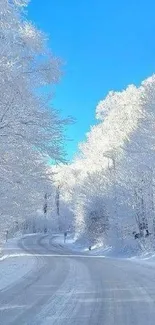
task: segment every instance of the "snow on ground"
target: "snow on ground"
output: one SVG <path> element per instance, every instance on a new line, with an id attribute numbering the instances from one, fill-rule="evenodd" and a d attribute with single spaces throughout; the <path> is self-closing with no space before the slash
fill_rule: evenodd
<path id="1" fill-rule="evenodd" d="M 64 240 L 64 235 L 62 234 L 57 234 L 52 238 L 52 242 L 58 245 L 64 246 L 66 248 L 70 249 L 71 251 L 84 253 L 88 253 L 92 255 L 97 255 L 104 256 L 106 252 L 106 251 L 110 250 L 110 247 L 105 248 L 102 243 L 99 243 L 91 247 L 91 251 L 89 251 L 89 246 L 87 240 L 86 240 L 83 238 L 77 239 L 76 235 L 70 234 L 68 234 L 65 243 Z"/>
<path id="2" fill-rule="evenodd" d="M 0 259 L 0 289 L 1 291 L 5 289 L 7 287 L 12 285 L 18 281 L 27 274 L 35 267 L 36 263 L 36 258 L 32 256 L 22 256 L 24 255 L 24 251 L 18 246 L 19 238 L 15 238 L 10 240 L 4 245 Z"/>
<path id="3" fill-rule="evenodd" d="M 146 251 L 142 253 L 139 243 L 133 239 L 117 242 L 117 245 L 109 246 L 105 247 L 102 242 L 91 246 L 91 251 L 89 251 L 88 242 L 82 238 L 78 239 L 75 235 L 69 233 L 65 242 L 64 241 L 64 234 L 54 234 L 56 235 L 45 236 L 42 241 L 45 244 L 55 244 L 62 247 L 66 248 L 73 252 L 77 252 L 88 255 L 111 258 L 125 258 L 129 259 L 134 262 L 143 263 L 155 264 L 155 253 Z M 25 252 L 19 244 L 21 240 L 19 233 L 19 238 L 15 238 L 10 240 L 4 245 L 0 259 L 0 289 L 1 291 L 19 281 L 27 274 L 33 271 L 37 264 L 37 254 L 33 255 Z M 31 234 L 25 236 L 32 236 Z M 38 234 L 35 235 L 38 236 Z"/>
<path id="4" fill-rule="evenodd" d="M 142 248 L 138 240 L 132 239 L 133 238 L 118 241 L 114 243 L 111 243 L 114 245 L 108 246 L 104 246 L 102 242 L 97 243 L 96 245 L 92 245 L 91 250 L 90 252 L 87 241 L 83 238 L 77 239 L 75 235 L 71 234 L 68 234 L 66 241 L 65 243 L 64 240 L 64 235 L 62 234 L 57 234 L 52 238 L 52 242 L 65 247 L 73 251 L 84 253 L 89 253 L 87 254 L 92 255 L 110 258 L 125 258 L 137 261 L 143 261 L 151 263 L 155 263 L 155 252 L 151 252 L 146 250 L 142 250 Z"/>
<path id="5" fill-rule="evenodd" d="M 85 252 L 89 249 L 86 247 L 85 240 L 77 241 L 76 236 L 72 234 L 68 234 L 66 239 L 64 243 L 64 235 L 62 234 L 56 234 L 56 235 L 52 237 L 52 242 L 58 245 L 64 246 L 64 247 L 69 249 L 73 251 L 80 252 Z"/>
<path id="6" fill-rule="evenodd" d="M 88 242 L 83 238 L 77 238 L 77 236 L 72 234 L 68 234 L 65 243 L 64 240 L 64 235 L 59 233 L 59 234 L 52 235 L 52 242 L 47 236 L 45 239 L 45 243 L 51 245 L 52 243 L 57 245 L 68 249 L 74 253 L 74 252 L 83 254 L 79 256 L 83 256 L 84 252 L 88 256 L 94 256 L 104 258 L 112 258 L 125 259 L 129 260 L 133 262 L 152 265 L 155 268 L 155 251 L 150 251 L 146 249 L 144 250 L 141 244 L 138 240 L 131 238 L 126 239 L 115 242 L 112 246 L 104 246 L 102 242 L 96 244 L 91 246 L 91 251 L 89 251 Z"/>

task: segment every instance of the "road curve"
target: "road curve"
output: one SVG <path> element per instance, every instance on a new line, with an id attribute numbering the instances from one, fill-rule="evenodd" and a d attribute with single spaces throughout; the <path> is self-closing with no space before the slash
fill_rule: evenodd
<path id="1" fill-rule="evenodd" d="M 141 325 L 155 325 L 155 266 L 146 264 L 140 264 L 126 260 L 100 258 L 100 257 L 72 255 L 70 251 L 64 251 L 61 246 L 52 245 L 52 239 L 49 246 L 47 236 L 30 236 L 23 239 L 19 244 L 27 253 L 31 253 L 36 256 L 37 261 L 35 270 L 34 269 L 17 283 L 0 292 L 0 325 L 80 325 Z"/>

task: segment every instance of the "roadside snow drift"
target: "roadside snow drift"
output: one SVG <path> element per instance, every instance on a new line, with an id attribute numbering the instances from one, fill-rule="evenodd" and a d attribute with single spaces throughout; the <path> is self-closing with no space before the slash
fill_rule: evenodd
<path id="1" fill-rule="evenodd" d="M 0 290 L 3 290 L 9 286 L 10 286 L 17 282 L 27 274 L 32 271 L 32 270 L 35 266 L 37 262 L 37 261 L 36 257 L 32 256 L 33 257 L 24 255 L 24 250 L 19 247 L 20 238 L 15 238 L 10 240 L 5 244 L 5 245 L 2 252 L 3 254 L 0 258 Z"/>

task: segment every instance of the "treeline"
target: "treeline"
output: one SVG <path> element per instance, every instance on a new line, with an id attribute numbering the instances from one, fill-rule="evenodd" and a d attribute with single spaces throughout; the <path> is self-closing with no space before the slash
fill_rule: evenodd
<path id="1" fill-rule="evenodd" d="M 98 124 L 91 127 L 85 142 L 80 144 L 80 152 L 72 164 L 68 166 L 62 165 L 59 172 L 59 181 L 62 185 L 62 199 L 71 210 L 73 215 L 76 234 L 83 234 L 91 242 L 102 239 L 106 243 L 110 244 L 120 239 L 127 239 L 131 238 L 141 240 L 144 246 L 154 246 L 155 230 L 155 198 L 154 194 L 155 186 L 155 75 L 143 81 L 139 87 L 131 85 L 121 92 L 109 92 L 106 98 L 99 103 L 96 109 L 96 117 L 98 120 Z"/>
<path id="2" fill-rule="evenodd" d="M 23 222 L 23 219 L 35 214 L 37 209 L 43 209 L 44 200 L 44 196 L 46 192 L 51 194 L 55 190 L 51 184 L 52 174 L 46 163 L 49 159 L 56 162 L 63 160 L 64 154 L 63 144 L 64 140 L 64 128 L 68 121 L 60 118 L 58 114 L 51 106 L 51 87 L 59 81 L 61 74 L 61 65 L 60 60 L 53 55 L 47 46 L 47 36 L 28 21 L 25 10 L 29 1 L 23 0 L 1 0 L 0 25 L 0 220 L 1 224 L 0 231 L 0 238 L 4 237 L 6 230 L 13 226 L 13 224 Z"/>

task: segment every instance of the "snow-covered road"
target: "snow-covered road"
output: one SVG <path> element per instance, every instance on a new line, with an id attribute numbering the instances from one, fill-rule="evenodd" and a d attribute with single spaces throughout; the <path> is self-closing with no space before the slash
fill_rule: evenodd
<path id="1" fill-rule="evenodd" d="M 17 262 L 24 258 L 36 259 L 32 269 L 13 283 L 3 289 L 0 293 L 0 325 L 73 325 L 94 325 L 151 325 L 155 325 L 155 265 L 146 263 L 136 263 L 138 262 L 123 259 L 105 258 L 72 254 L 69 250 L 65 250 L 61 245 L 56 244 L 46 236 L 27 236 L 19 242 L 20 250 L 19 254 L 15 257 Z M 0 267 L 3 266 L 4 261 L 0 261 Z M 9 258 L 10 263 L 13 258 Z"/>

